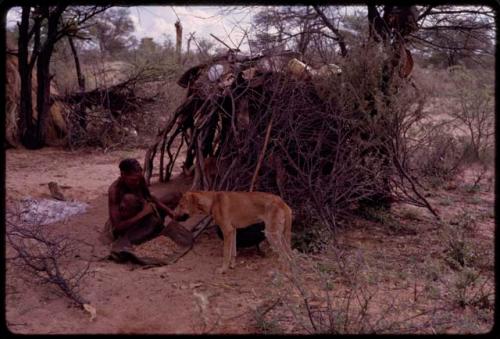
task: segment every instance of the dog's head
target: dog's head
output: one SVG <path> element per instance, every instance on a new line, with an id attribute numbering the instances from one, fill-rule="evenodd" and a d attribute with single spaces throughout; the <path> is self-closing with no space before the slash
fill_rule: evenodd
<path id="1" fill-rule="evenodd" d="M 193 215 L 196 214 L 204 213 L 203 207 L 201 206 L 198 198 L 195 192 L 187 192 L 183 194 L 183 195 L 174 211 L 174 220 L 179 221 L 185 221 Z"/>

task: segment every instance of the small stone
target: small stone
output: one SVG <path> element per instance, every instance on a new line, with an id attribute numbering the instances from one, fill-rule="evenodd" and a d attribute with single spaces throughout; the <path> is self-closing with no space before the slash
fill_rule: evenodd
<path id="1" fill-rule="evenodd" d="M 191 283 L 190 282 L 189 287 L 192 289 L 202 286 L 202 283 L 198 283 L 200 282 L 196 283 Z"/>

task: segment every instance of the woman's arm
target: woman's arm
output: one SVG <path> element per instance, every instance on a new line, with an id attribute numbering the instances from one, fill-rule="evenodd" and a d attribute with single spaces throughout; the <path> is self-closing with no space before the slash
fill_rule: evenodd
<path id="1" fill-rule="evenodd" d="M 117 198 L 116 189 L 115 187 L 111 187 L 108 192 L 108 201 L 109 217 L 114 230 L 121 231 L 126 230 L 136 223 L 149 214 L 153 212 L 153 207 L 149 203 L 145 203 L 142 210 L 134 216 L 128 219 L 122 220 L 121 215 L 119 208 L 120 203 Z"/>
<path id="2" fill-rule="evenodd" d="M 149 196 L 151 197 L 152 202 L 154 202 L 157 207 L 158 208 L 164 211 L 169 217 L 173 218 L 173 211 L 163 203 L 157 198 L 153 195 Z"/>

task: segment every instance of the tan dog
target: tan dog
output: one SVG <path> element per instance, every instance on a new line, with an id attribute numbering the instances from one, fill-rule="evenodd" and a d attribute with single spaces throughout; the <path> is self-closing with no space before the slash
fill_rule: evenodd
<path id="1" fill-rule="evenodd" d="M 236 228 L 243 228 L 255 223 L 265 222 L 265 235 L 272 247 L 282 256 L 287 259 L 291 259 L 292 252 L 291 247 L 291 236 L 292 210 L 280 197 L 269 193 L 259 192 L 232 192 L 201 191 L 197 192 L 185 192 L 174 212 L 174 220 L 184 221 L 194 214 L 204 214 L 211 215 L 215 223 L 220 226 L 224 237 L 223 263 L 222 268 L 218 269 L 218 273 L 225 273 L 229 267 L 234 268 L 236 261 Z"/>

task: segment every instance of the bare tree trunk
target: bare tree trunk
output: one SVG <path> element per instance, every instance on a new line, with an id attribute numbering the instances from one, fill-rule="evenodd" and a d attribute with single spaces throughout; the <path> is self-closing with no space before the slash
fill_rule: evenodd
<path id="1" fill-rule="evenodd" d="M 21 141 L 27 148 L 34 149 L 42 147 L 45 143 L 45 122 L 51 106 L 50 89 L 51 78 L 50 73 L 50 61 L 56 42 L 69 33 L 68 25 L 63 24 L 61 30 L 57 30 L 62 16 L 68 5 L 36 5 L 35 7 L 23 6 L 21 21 L 19 25 L 19 38 L 18 42 L 19 54 L 19 74 L 21 79 L 20 112 L 19 130 L 21 131 Z M 32 72 L 36 62 L 37 68 L 37 123 L 35 124 L 33 119 L 32 86 Z M 88 20 L 97 14 L 109 8 L 109 6 L 95 6 L 89 12 L 79 18 L 77 26 Z M 31 40 L 34 36 L 33 43 L 31 46 Z M 30 29 L 30 21 L 32 21 L 32 25 Z M 28 50 L 32 51 L 30 56 Z"/>
<path id="2" fill-rule="evenodd" d="M 377 10 L 375 5 L 368 5 L 368 10 L 369 32 L 369 36 L 375 40 L 376 42 L 380 42 L 380 37 L 385 41 L 389 33 L 387 25 L 382 18 Z"/>
<path id="3" fill-rule="evenodd" d="M 78 82 L 80 93 L 82 93 L 81 101 L 77 112 L 79 125 L 84 130 L 86 130 L 87 118 L 86 120 L 85 100 L 85 96 L 83 96 L 83 93 L 85 93 L 85 79 L 82 73 L 79 59 L 75 45 L 72 37 L 68 35 L 68 41 L 70 45 L 74 59 Z"/>
<path id="4" fill-rule="evenodd" d="M 36 136 L 34 148 L 40 148 L 45 145 L 46 131 L 46 122 L 50 109 L 51 104 L 50 99 L 50 84 L 52 77 L 50 74 L 50 61 L 57 38 L 57 29 L 60 18 L 67 5 L 58 5 L 55 9 L 51 11 L 49 6 L 44 6 L 40 9 L 43 13 L 44 16 L 48 21 L 46 37 L 44 43 L 40 46 L 40 50 L 37 61 L 37 82 L 38 86 L 37 91 L 37 110 L 38 114 L 35 135 Z"/>
<path id="5" fill-rule="evenodd" d="M 310 41 L 310 34 L 309 34 L 307 26 L 306 27 L 303 33 L 300 34 L 299 40 L 297 44 L 297 48 L 298 52 L 302 55 L 305 55 L 308 46 Z"/>
<path id="6" fill-rule="evenodd" d="M 51 80 L 50 71 L 50 61 L 57 32 L 57 25 L 62 11 L 60 7 L 51 14 L 50 11 L 49 6 L 44 6 L 40 10 L 48 21 L 47 33 L 46 38 L 43 44 L 40 48 L 39 54 L 37 60 L 37 122 L 34 133 L 35 137 L 33 148 L 40 148 L 45 145 L 46 129 L 46 122 L 50 107 L 50 84 Z"/>
<path id="7" fill-rule="evenodd" d="M 29 28 L 30 6 L 23 6 L 22 11 L 21 22 L 19 26 L 18 53 L 18 69 L 21 81 L 20 98 L 20 111 L 19 128 L 21 140 L 23 145 L 28 148 L 32 148 L 33 141 L 33 137 L 30 133 L 34 130 L 32 100 L 32 71 L 29 63 L 28 46 L 30 38 L 29 35 Z"/>
<path id="8" fill-rule="evenodd" d="M 344 38 L 343 34 L 337 29 L 336 29 L 330 21 L 319 7 L 320 6 L 314 5 L 313 7 L 321 18 L 324 24 L 336 35 L 340 50 L 343 57 L 347 56 L 347 49 Z"/>
<path id="9" fill-rule="evenodd" d="M 192 32 L 189 37 L 187 41 L 187 51 L 186 56 L 183 62 L 184 63 L 189 59 L 190 55 L 190 46 L 191 42 L 194 38 L 194 32 Z"/>
<path id="10" fill-rule="evenodd" d="M 19 25 L 19 39 L 18 43 L 19 55 L 18 68 L 21 80 L 20 111 L 20 117 L 19 128 L 21 132 L 21 140 L 24 146 L 30 149 L 42 148 L 45 143 L 45 122 L 50 109 L 50 60 L 57 37 L 57 29 L 58 23 L 63 12 L 67 5 L 59 5 L 51 12 L 49 6 L 37 6 L 32 16 L 33 25 L 30 31 L 30 22 L 31 6 L 24 6 L 22 9 L 21 23 Z M 35 125 L 33 115 L 32 90 L 32 72 L 35 62 L 37 66 L 37 121 Z M 41 44 L 41 21 L 46 18 L 48 22 L 45 41 Z M 34 38 L 31 57 L 29 57 L 29 45 L 32 35 Z"/>
<path id="11" fill-rule="evenodd" d="M 179 64 L 181 63 L 182 43 L 182 26 L 180 21 L 179 20 L 175 22 L 176 34 L 176 49 L 177 63 Z"/>
<path id="12" fill-rule="evenodd" d="M 50 78 L 49 69 L 50 57 L 46 52 L 44 52 L 39 55 L 37 65 L 37 109 L 38 115 L 36 127 L 36 141 L 34 147 L 39 148 L 43 147 L 45 143 L 46 130 L 45 126 L 46 126 L 47 115 L 49 114 L 50 106 Z"/>
<path id="13" fill-rule="evenodd" d="M 386 107 L 391 107 L 393 103 L 395 91 L 394 80 L 400 73 L 397 71 L 403 57 L 406 57 L 406 52 L 404 46 L 404 36 L 408 34 L 416 28 L 411 21 L 411 16 L 406 13 L 413 13 L 412 7 L 401 7 L 396 10 L 394 6 L 388 5 L 384 6 L 384 12 L 382 17 L 374 5 L 368 5 L 368 18 L 369 22 L 370 36 L 375 42 L 379 42 L 384 44 L 384 48 L 389 52 L 387 58 L 383 61 L 382 74 L 380 81 L 380 89 L 383 95 L 383 99 Z M 389 209 L 391 202 L 391 193 L 390 178 L 393 174 L 392 165 L 394 161 L 391 155 L 391 141 L 390 137 L 384 136 L 381 140 L 380 144 L 373 150 L 375 154 L 383 159 L 383 167 L 387 170 L 384 174 L 379 192 L 371 196 L 366 199 L 370 204 L 374 203 L 379 206 Z M 372 116 L 380 114 L 377 109 L 375 103 L 375 99 L 370 95 L 369 99 L 370 103 Z M 392 36 L 393 42 L 388 41 Z M 387 117 L 381 117 L 382 120 Z M 431 207 L 431 212 L 434 212 Z M 393 34 L 391 30 L 395 31 Z"/>

